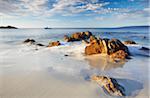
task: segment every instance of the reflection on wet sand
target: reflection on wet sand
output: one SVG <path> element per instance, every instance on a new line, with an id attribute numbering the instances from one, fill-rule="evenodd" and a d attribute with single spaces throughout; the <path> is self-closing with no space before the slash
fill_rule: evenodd
<path id="1" fill-rule="evenodd" d="M 123 66 L 125 63 L 125 61 L 121 61 L 116 63 L 112 62 L 108 56 L 103 54 L 100 54 L 96 55 L 88 56 L 84 59 L 87 60 L 89 64 L 91 67 L 92 68 L 96 68 L 102 70 L 109 70 L 114 68 L 123 67 Z"/>

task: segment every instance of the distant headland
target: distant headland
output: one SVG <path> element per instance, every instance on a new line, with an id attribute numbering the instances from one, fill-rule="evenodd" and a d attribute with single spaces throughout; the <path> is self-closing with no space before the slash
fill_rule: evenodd
<path id="1" fill-rule="evenodd" d="M 11 26 L 0 26 L 0 29 L 19 29 L 17 27 Z"/>

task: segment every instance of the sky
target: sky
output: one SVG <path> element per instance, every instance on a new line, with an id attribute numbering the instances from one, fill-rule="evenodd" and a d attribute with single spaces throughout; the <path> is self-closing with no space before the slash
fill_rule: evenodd
<path id="1" fill-rule="evenodd" d="M 149 0 L 0 0 L 0 26 L 3 25 L 3 26 L 10 25 L 22 28 L 34 28 L 53 27 L 57 27 L 68 28 L 66 27 L 74 28 L 78 28 L 85 27 L 89 28 L 95 27 L 93 28 L 102 27 L 113 27 L 132 26 L 145 25 L 149 25 L 150 23 L 150 22 L 147 21 L 150 20 L 150 13 Z"/>

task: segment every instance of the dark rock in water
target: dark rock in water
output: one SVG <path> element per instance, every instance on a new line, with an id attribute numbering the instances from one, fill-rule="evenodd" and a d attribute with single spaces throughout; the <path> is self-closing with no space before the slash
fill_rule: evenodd
<path id="1" fill-rule="evenodd" d="M 38 43 L 35 45 L 40 46 L 45 46 L 45 45 Z"/>
<path id="2" fill-rule="evenodd" d="M 64 56 L 70 56 L 66 54 L 65 54 Z"/>
<path id="3" fill-rule="evenodd" d="M 146 47 L 142 47 L 138 50 L 141 50 L 150 51 L 150 49 Z"/>
<path id="4" fill-rule="evenodd" d="M 86 32 L 79 32 L 73 33 L 70 37 L 66 35 L 64 36 L 64 40 L 67 42 L 79 41 L 84 40 L 90 38 L 90 37 L 92 34 L 92 33 L 88 31 Z"/>
<path id="5" fill-rule="evenodd" d="M 100 86 L 104 88 L 104 90 L 106 90 L 110 95 L 115 96 L 125 96 L 125 91 L 124 87 L 119 84 L 116 79 L 110 78 L 106 76 L 92 76 L 91 78 L 92 80 L 97 82 Z"/>
<path id="6" fill-rule="evenodd" d="M 32 44 L 36 42 L 34 39 L 27 39 L 22 43 L 28 43 Z"/>
<path id="7" fill-rule="evenodd" d="M 104 53 L 104 54 L 107 54 L 110 55 L 113 54 L 112 57 L 116 57 L 115 54 L 120 54 L 119 56 L 125 56 L 126 58 L 129 55 L 129 51 L 127 47 L 120 40 L 117 39 L 112 39 L 110 40 L 110 39 L 104 38 L 104 39 L 97 39 L 96 37 L 94 40 L 93 39 L 91 40 L 90 45 L 86 46 L 86 48 L 85 48 L 85 53 L 86 55 L 99 54 L 99 53 Z M 124 58 L 124 57 L 118 57 L 118 58 Z M 122 51 L 119 51 L 119 50 L 122 50 Z M 118 53 L 117 51 L 119 51 Z M 124 51 L 123 53 L 122 51 Z M 116 53 L 114 54 L 114 53 Z M 123 55 L 124 54 L 124 55 Z"/>
<path id="8" fill-rule="evenodd" d="M 50 42 L 48 46 L 49 47 L 58 46 L 62 44 L 58 41 L 54 42 Z"/>
<path id="9" fill-rule="evenodd" d="M 124 41 L 124 44 L 138 44 L 136 42 L 131 40 L 126 40 L 128 41 Z"/>

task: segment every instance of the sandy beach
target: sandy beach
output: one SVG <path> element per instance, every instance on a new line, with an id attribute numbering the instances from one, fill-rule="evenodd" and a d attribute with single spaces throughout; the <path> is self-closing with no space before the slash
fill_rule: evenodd
<path id="1" fill-rule="evenodd" d="M 43 48 L 37 47 L 39 50 L 35 50 L 36 47 L 31 45 L 19 44 L 13 47 L 8 45 L 4 45 L 1 49 L 1 57 L 2 61 L 0 63 L 1 64 L 0 69 L 0 85 L 1 83 L 0 90 L 0 94 L 1 98 L 46 98 L 50 97 L 57 98 L 63 97 L 64 98 L 105 98 L 113 98 L 109 94 L 105 93 L 102 88 L 95 83 L 90 81 L 89 78 L 92 75 L 96 74 L 101 75 L 106 75 L 115 78 L 120 84 L 124 86 L 127 98 L 149 98 L 149 66 L 148 61 L 149 63 L 149 58 L 143 55 L 139 55 L 140 51 L 137 49 L 142 46 L 128 46 L 130 51 L 133 53 L 132 59 L 125 62 L 117 63 L 118 64 L 112 63 L 108 60 L 106 55 L 100 55 L 84 56 L 84 49 L 86 45 L 84 43 L 76 42 L 71 43 L 64 43 L 64 45 L 57 47 L 47 48 Z M 4 46 L 6 50 L 3 50 Z M 63 56 L 67 54 L 69 56 Z"/>

